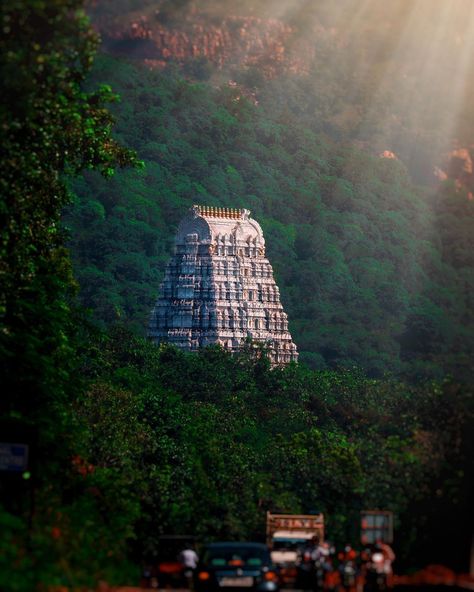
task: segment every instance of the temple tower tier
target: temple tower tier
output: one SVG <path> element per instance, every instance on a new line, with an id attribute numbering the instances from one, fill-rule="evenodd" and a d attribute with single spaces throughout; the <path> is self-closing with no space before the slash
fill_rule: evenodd
<path id="1" fill-rule="evenodd" d="M 298 359 L 298 352 L 289 332 L 287 318 L 280 301 L 279 290 L 274 280 L 272 267 L 265 255 L 265 242 L 260 225 L 250 217 L 249 210 L 241 209 L 205 207 L 195 205 L 180 223 L 175 241 L 175 252 L 167 266 L 159 296 L 151 315 L 148 335 L 151 340 L 157 343 L 168 342 L 182 349 L 193 350 L 210 345 L 218 344 L 233 352 L 239 351 L 248 338 L 266 345 L 273 365 L 283 365 Z"/>

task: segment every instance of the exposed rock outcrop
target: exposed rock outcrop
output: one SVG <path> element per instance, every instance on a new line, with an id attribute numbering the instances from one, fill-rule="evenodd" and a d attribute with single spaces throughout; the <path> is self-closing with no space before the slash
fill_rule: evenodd
<path id="1" fill-rule="evenodd" d="M 435 176 L 441 181 L 449 179 L 454 181 L 457 189 L 467 191 L 467 196 L 469 200 L 474 200 L 474 166 L 473 157 L 474 147 L 469 148 L 459 147 L 450 152 L 446 159 L 446 165 L 442 168 L 436 167 L 434 171 Z"/>
<path id="2" fill-rule="evenodd" d="M 149 64 L 157 67 L 165 65 L 169 60 L 184 62 L 198 58 L 205 58 L 219 69 L 232 64 L 249 67 L 258 67 L 267 77 L 271 77 L 283 71 L 300 73 L 308 70 L 314 50 L 309 44 L 302 52 L 301 43 L 295 48 L 293 37 L 295 30 L 288 24 L 276 19 L 263 19 L 255 17 L 239 17 L 229 16 L 216 23 L 211 23 L 204 17 L 193 15 L 193 19 L 167 25 L 160 22 L 159 15 L 151 16 L 142 15 L 126 25 L 118 26 L 117 23 L 98 20 L 96 24 L 101 32 L 107 49 L 112 52 L 121 53 L 146 59 Z"/>

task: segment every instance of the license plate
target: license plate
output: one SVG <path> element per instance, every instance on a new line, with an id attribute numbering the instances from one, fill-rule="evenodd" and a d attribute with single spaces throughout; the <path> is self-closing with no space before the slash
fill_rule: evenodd
<path id="1" fill-rule="evenodd" d="M 224 577 L 220 579 L 219 584 L 222 587 L 252 587 L 254 582 L 253 577 L 247 577 Z"/>

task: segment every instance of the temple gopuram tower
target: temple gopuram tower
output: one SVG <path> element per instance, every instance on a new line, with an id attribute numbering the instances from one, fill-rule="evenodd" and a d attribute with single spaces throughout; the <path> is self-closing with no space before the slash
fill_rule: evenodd
<path id="1" fill-rule="evenodd" d="M 265 242 L 260 225 L 250 217 L 250 210 L 193 206 L 186 217 L 180 223 L 175 241 L 175 253 L 167 266 L 159 297 L 152 312 L 148 335 L 156 343 L 167 342 L 186 350 L 195 350 L 209 345 L 218 344 L 233 352 L 240 350 L 247 337 L 266 344 L 273 365 L 282 365 L 297 360 L 298 354 L 288 329 L 288 321 L 280 301 L 279 290 L 273 277 L 273 270 L 265 254 Z"/>

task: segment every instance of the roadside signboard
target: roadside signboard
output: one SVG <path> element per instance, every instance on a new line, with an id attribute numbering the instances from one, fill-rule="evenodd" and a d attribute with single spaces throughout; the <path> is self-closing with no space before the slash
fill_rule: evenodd
<path id="1" fill-rule="evenodd" d="M 314 515 L 300 515 L 274 514 L 268 513 L 267 516 L 272 528 L 275 530 L 285 529 L 290 530 L 316 530 L 324 525 L 324 518 L 322 514 Z"/>
<path id="2" fill-rule="evenodd" d="M 13 472 L 20 473 L 26 470 L 28 466 L 28 454 L 29 448 L 27 444 L 19 443 L 10 443 L 0 442 L 0 471 Z"/>
<path id="3" fill-rule="evenodd" d="M 324 538 L 324 518 L 323 514 L 292 515 L 290 514 L 274 514 L 267 511 L 267 542 L 270 546 L 273 538 L 277 532 L 285 533 L 286 538 L 297 538 L 301 535 L 302 538 L 309 538 L 304 534 L 318 535 L 322 541 Z"/>
<path id="4" fill-rule="evenodd" d="M 393 513 L 390 511 L 384 511 L 373 510 L 369 511 L 361 511 L 361 540 L 362 544 L 373 544 L 379 541 L 389 544 L 393 542 Z"/>

